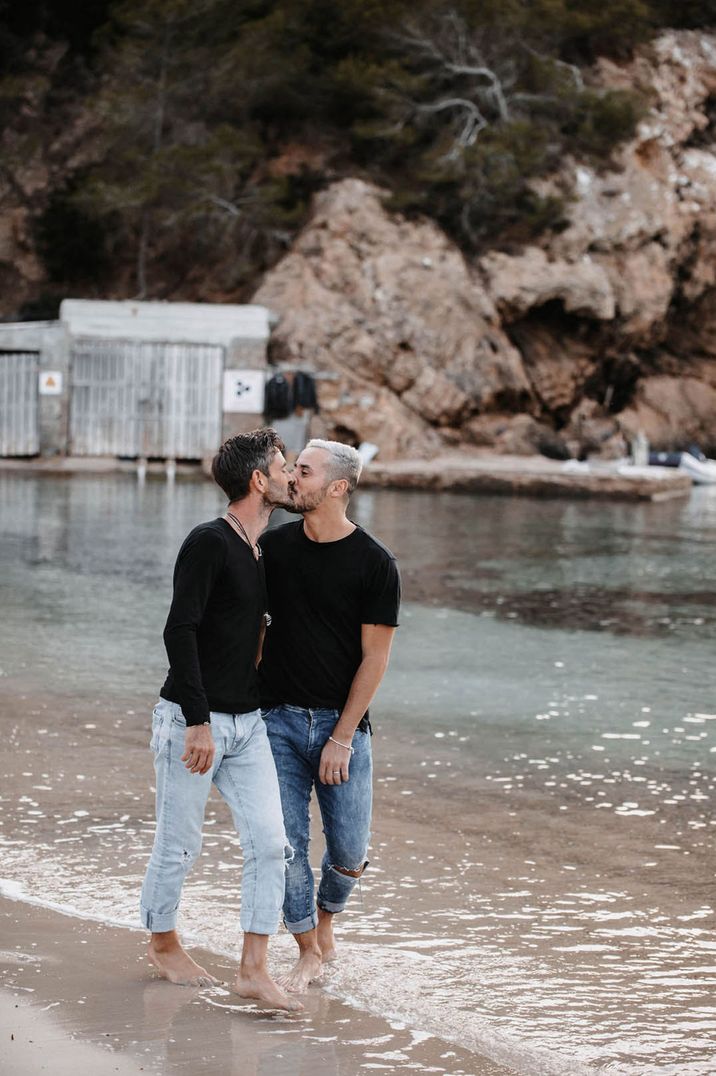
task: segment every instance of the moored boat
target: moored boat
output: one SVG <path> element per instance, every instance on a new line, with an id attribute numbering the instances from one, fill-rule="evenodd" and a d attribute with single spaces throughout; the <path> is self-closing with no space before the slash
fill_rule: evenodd
<path id="1" fill-rule="evenodd" d="M 688 474 L 696 484 L 708 485 L 716 484 L 716 460 L 706 458 L 700 459 L 688 452 L 682 453 L 678 468 Z"/>

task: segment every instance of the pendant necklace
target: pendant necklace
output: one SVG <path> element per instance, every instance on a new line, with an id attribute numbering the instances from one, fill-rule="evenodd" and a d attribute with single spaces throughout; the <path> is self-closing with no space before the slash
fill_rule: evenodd
<path id="1" fill-rule="evenodd" d="M 262 554 L 260 546 L 254 544 L 250 539 L 245 528 L 239 519 L 231 512 L 227 510 L 226 516 L 231 520 L 232 520 L 239 530 L 241 535 L 252 551 L 254 557 L 257 561 L 261 558 Z"/>

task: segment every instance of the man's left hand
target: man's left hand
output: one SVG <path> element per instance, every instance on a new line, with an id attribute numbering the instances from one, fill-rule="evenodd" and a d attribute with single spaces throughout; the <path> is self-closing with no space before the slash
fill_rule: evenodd
<path id="1" fill-rule="evenodd" d="M 349 765 L 352 752 L 329 739 L 322 750 L 319 767 L 319 779 L 323 784 L 336 785 L 349 781 Z"/>

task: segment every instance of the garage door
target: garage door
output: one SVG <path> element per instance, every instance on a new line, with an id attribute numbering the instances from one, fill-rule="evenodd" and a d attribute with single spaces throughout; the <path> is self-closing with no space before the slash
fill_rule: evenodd
<path id="1" fill-rule="evenodd" d="M 78 455 L 197 459 L 216 451 L 221 437 L 221 396 L 224 350 L 221 346 L 113 340 L 84 339 L 75 341 L 72 351 L 70 420 L 71 453 Z"/>
<path id="2" fill-rule="evenodd" d="M 0 351 L 0 456 L 30 456 L 39 453 L 38 408 L 38 384 L 39 352 Z"/>

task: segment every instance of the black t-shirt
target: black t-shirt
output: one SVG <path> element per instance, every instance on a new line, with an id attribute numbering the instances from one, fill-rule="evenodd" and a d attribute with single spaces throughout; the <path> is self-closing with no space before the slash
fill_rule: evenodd
<path id="1" fill-rule="evenodd" d="M 265 532 L 259 541 L 264 553 L 271 623 L 267 630 L 259 672 L 262 706 L 269 707 L 284 703 L 309 708 L 343 708 L 362 657 L 361 627 L 364 623 L 397 626 L 400 600 L 400 580 L 395 558 L 385 546 L 360 527 L 343 539 L 319 544 L 305 536 L 302 519 Z"/>
<path id="2" fill-rule="evenodd" d="M 249 546 L 224 519 L 218 518 L 195 527 L 182 544 L 174 570 L 174 594 L 164 633 L 164 640 L 171 667 L 161 693 L 163 697 L 180 705 L 189 726 L 208 721 L 210 712 L 246 713 L 258 708 L 260 702 L 255 664 L 261 625 L 266 608 L 266 590 L 263 557 L 257 563 Z"/>

